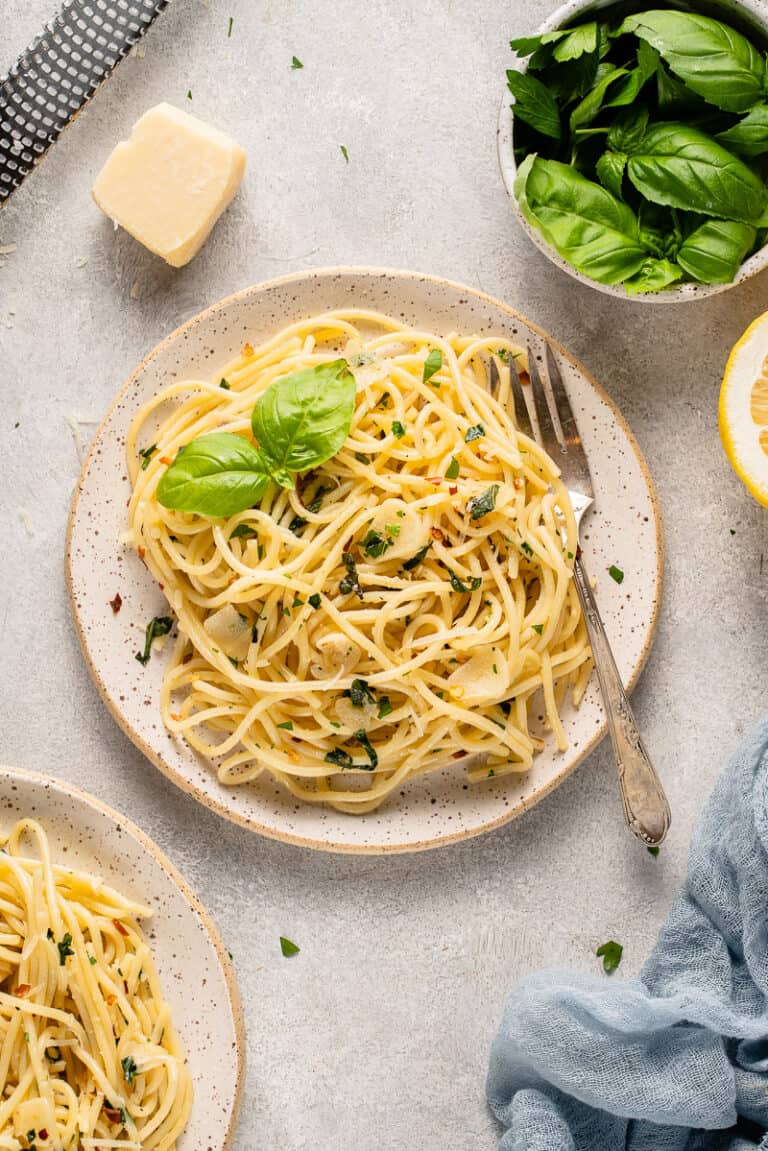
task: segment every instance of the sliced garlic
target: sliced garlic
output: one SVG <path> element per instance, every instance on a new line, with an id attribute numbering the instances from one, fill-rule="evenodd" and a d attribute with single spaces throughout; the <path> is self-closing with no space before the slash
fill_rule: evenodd
<path id="1" fill-rule="evenodd" d="M 203 624 L 204 629 L 213 642 L 229 657 L 239 661 L 244 659 L 248 653 L 251 641 L 251 624 L 229 603 L 223 608 L 209 616 Z"/>
<path id="2" fill-rule="evenodd" d="M 501 651 L 492 645 L 476 650 L 467 662 L 458 667 L 448 678 L 447 683 L 449 694 L 464 701 L 478 704 L 493 702 L 503 698 L 509 687 L 510 682 L 508 665 Z"/>

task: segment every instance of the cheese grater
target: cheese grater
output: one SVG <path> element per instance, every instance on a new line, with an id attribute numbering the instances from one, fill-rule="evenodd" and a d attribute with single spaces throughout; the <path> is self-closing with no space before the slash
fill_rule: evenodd
<path id="1" fill-rule="evenodd" d="M 18 187 L 62 131 L 171 0 L 66 0 L 60 12 L 43 30 L 0 82 L 0 205 Z"/>

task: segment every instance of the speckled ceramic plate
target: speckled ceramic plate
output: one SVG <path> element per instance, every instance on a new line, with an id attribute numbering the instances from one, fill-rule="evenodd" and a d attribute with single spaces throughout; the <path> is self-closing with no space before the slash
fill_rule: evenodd
<path id="1" fill-rule="evenodd" d="M 96 799 L 61 781 L 0 765 L 0 830 L 4 835 L 21 816 L 37 818 L 47 830 L 54 862 L 87 870 L 128 897 L 151 906 L 154 915 L 144 923 L 165 996 L 186 1055 L 194 1086 L 194 1101 L 189 1123 L 176 1145 L 178 1151 L 223 1151 L 230 1143 L 238 1113 L 244 1065 L 244 1038 L 240 1001 L 230 960 L 212 921 L 180 874 L 147 836 L 125 818 Z"/>
<path id="2" fill-rule="evenodd" d="M 220 784 L 212 767 L 163 728 L 158 702 L 163 669 L 162 653 L 143 667 L 132 657 L 142 641 L 146 622 L 166 607 L 163 595 L 136 555 L 120 544 L 129 490 L 124 457 L 125 434 L 139 406 L 175 378 L 211 376 L 248 341 L 256 343 L 286 324 L 324 310 L 348 306 L 378 309 L 437 332 L 498 333 L 540 347 L 543 332 L 495 299 L 456 284 L 427 276 L 378 269 L 327 269 L 290 276 L 245 290 L 211 307 L 173 333 L 148 355 L 124 386 L 96 435 L 74 496 L 67 551 L 67 569 L 72 605 L 86 659 L 104 702 L 129 736 L 161 770 L 203 803 L 252 830 L 293 843 L 336 851 L 375 853 L 416 850 L 445 844 L 502 825 L 544 796 L 566 776 L 606 732 L 597 685 L 592 683 L 580 708 L 563 712 L 569 750 L 559 754 L 549 740 L 527 775 L 467 786 L 459 764 L 413 781 L 372 814 L 353 816 L 298 802 L 267 777 L 234 789 Z M 583 524 L 582 540 L 591 573 L 598 578 L 600 604 L 624 681 L 631 686 L 644 666 L 654 632 L 661 588 L 661 541 L 657 507 L 650 477 L 637 445 L 613 403 L 575 360 L 560 348 L 561 364 L 593 470 L 597 506 Z M 606 575 L 611 563 L 627 573 L 621 587 Z M 119 592 L 124 603 L 116 616 L 106 602 Z"/>

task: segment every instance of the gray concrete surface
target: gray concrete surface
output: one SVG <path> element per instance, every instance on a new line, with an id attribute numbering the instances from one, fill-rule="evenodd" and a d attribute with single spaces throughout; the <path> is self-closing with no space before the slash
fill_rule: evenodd
<path id="1" fill-rule="evenodd" d="M 768 299 L 766 276 L 715 300 L 665 309 L 607 299 L 566 279 L 533 249 L 514 223 L 496 167 L 495 128 L 510 35 L 532 30 L 547 7 L 530 0 L 418 1 L 178 0 L 145 39 L 141 55 L 127 60 L 0 215 L 0 245 L 17 245 L 0 267 L 0 350 L 3 548 L 0 611 L 2 625 L 0 719 L 2 760 L 67 778 L 126 812 L 169 853 L 213 913 L 235 958 L 246 1007 L 250 1071 L 235 1151 L 261 1147 L 342 1151 L 492 1148 L 498 1135 L 482 1096 L 487 1053 L 506 990 L 516 978 L 547 963 L 595 968 L 594 947 L 611 936 L 626 946 L 622 973 L 637 972 L 681 878 L 693 822 L 726 756 L 765 707 L 766 515 L 741 488 L 723 457 L 715 425 L 718 385 L 728 348 Z M 447 275 L 502 297 L 547 328 L 585 362 L 621 405 L 649 460 L 661 498 L 667 539 L 666 592 L 655 649 L 634 701 L 669 792 L 675 820 L 669 841 L 656 861 L 630 840 L 621 823 L 609 748 L 601 747 L 559 791 L 520 821 L 494 834 L 431 854 L 387 859 L 328 857 L 257 839 L 202 810 L 151 767 L 119 731 L 101 704 L 83 663 L 67 607 L 62 562 L 66 516 L 79 462 L 70 422 L 78 419 L 86 440 L 130 368 L 169 330 L 221 295 L 283 272 L 336 263 L 392 265 Z M 189 88 L 193 110 L 234 133 L 247 150 L 250 164 L 243 191 L 198 259 L 178 273 L 158 263 L 101 218 L 89 199 L 91 181 L 109 150 L 146 108 L 161 99 L 185 104 Z M 4 0 L 0 34 L 0 73 L 52 11 L 53 0 Z M 301 944 L 301 954 L 288 963 L 278 952 L 281 932 Z M 293 53 L 306 68 L 290 71 Z"/>

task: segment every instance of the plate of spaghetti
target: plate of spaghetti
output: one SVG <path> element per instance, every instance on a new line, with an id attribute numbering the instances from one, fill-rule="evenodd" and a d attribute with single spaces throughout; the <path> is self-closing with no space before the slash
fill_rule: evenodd
<path id="1" fill-rule="evenodd" d="M 445 280 L 391 271 L 330 269 L 287 277 L 247 290 L 203 312 L 154 349 L 125 385 L 96 436 L 74 496 L 67 553 L 68 586 L 85 657 L 106 704 L 137 745 L 182 787 L 229 818 L 276 838 L 332 850 L 378 852 L 435 846 L 500 825 L 549 792 L 604 734 L 604 715 L 591 673 L 591 654 L 571 575 L 576 536 L 572 510 L 555 462 L 516 427 L 509 389 L 512 364 L 525 379 L 528 354 L 541 354 L 543 332 L 496 300 Z M 584 539 L 619 666 L 631 686 L 647 658 L 659 606 L 661 560 L 660 529 L 652 484 L 637 444 L 613 404 L 578 363 L 559 349 L 561 365 L 593 467 L 597 499 Z"/>
<path id="2" fill-rule="evenodd" d="M 0 1146 L 8 1151 L 53 1151 L 74 1147 L 87 1151 L 116 1147 L 146 1151 L 221 1151 L 228 1146 L 238 1111 L 243 1041 L 239 1002 L 231 966 L 214 925 L 174 868 L 143 833 L 95 799 L 51 778 L 0 766 L 0 796 L 4 815 L 0 832 Z"/>

